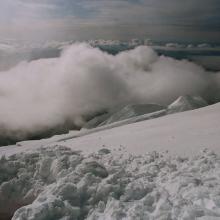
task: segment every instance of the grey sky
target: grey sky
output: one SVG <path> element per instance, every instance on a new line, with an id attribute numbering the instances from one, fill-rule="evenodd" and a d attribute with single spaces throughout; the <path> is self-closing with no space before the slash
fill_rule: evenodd
<path id="1" fill-rule="evenodd" d="M 49 39 L 91 39 L 89 38 L 126 39 L 135 37 L 146 38 L 151 38 L 165 40 L 207 41 L 215 42 L 220 41 L 220 0 L 122 0 L 0 0 L 0 35 L 3 37 L 9 37 L 21 39 L 38 39 L 42 40 Z"/>

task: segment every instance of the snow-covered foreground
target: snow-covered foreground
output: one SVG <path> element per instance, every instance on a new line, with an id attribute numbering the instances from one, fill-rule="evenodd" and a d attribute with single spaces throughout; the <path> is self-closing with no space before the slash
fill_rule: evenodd
<path id="1" fill-rule="evenodd" d="M 58 136 L 45 140 L 22 142 L 17 145 L 0 148 L 0 200 L 0 215 L 3 220 L 65 220 L 182 220 L 205 220 L 220 219 L 220 150 L 219 146 L 220 136 L 220 103 L 191 111 L 169 115 L 160 118 L 134 123 L 136 119 L 114 123 L 97 129 Z"/>
<path id="2" fill-rule="evenodd" d="M 181 157 L 171 157 L 166 153 L 159 153 L 153 152 L 144 154 L 140 156 L 125 154 L 123 148 L 114 152 L 107 149 L 103 149 L 98 152 L 85 156 L 81 153 L 59 145 L 40 149 L 34 153 L 24 153 L 0 159 L 0 213 L 2 217 L 9 218 L 18 207 L 12 219 L 17 220 L 75 220 L 79 219 L 94 220 L 145 220 L 149 219 L 156 220 L 176 220 L 191 220 L 220 219 L 220 157 L 213 153 L 206 150 L 200 153 L 192 159 Z"/>

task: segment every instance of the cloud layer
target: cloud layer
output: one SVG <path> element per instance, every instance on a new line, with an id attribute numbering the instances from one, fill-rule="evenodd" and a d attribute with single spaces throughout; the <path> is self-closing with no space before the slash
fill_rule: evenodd
<path id="1" fill-rule="evenodd" d="M 171 40 L 176 39 L 184 41 L 206 41 L 219 42 L 219 37 L 220 27 L 219 22 L 220 16 L 219 12 L 220 8 L 220 4 L 219 0 L 186 0 L 184 1 L 170 0 L 94 0 L 5 0 L 1 0 L 0 5 L 0 36 L 13 37 L 21 39 L 41 40 L 58 38 L 62 40 L 69 38 L 76 39 L 107 38 L 122 39 L 134 37 L 150 37 L 158 40 Z"/>
<path id="2" fill-rule="evenodd" d="M 14 68 L 4 72 L 0 72 L 0 127 L 2 132 L 6 135 L 18 134 L 24 136 L 57 126 L 64 125 L 67 121 L 80 126 L 83 122 L 83 116 L 102 110 L 129 103 L 144 103 L 151 102 L 163 104 L 169 104 L 180 95 L 191 94 L 206 96 L 210 99 L 218 99 L 217 92 L 219 89 L 219 74 L 214 74 L 208 73 L 201 67 L 193 63 L 186 61 L 178 61 L 168 57 L 158 56 L 150 47 L 142 46 L 130 51 L 123 52 L 115 56 L 110 55 L 88 45 L 84 44 L 75 44 L 64 50 L 62 54 L 59 58 L 49 59 L 43 59 L 35 61 L 21 63 Z M 214 91 L 212 94 L 210 87 Z"/>

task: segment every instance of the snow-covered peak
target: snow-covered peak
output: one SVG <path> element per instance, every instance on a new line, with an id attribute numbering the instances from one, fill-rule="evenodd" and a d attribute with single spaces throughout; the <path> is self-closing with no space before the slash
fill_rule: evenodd
<path id="1" fill-rule="evenodd" d="M 207 106 L 208 104 L 203 98 L 199 96 L 195 96 L 185 95 L 186 96 L 181 96 L 171 104 L 168 107 L 168 113 L 182 112 L 184 111 L 191 110 Z"/>

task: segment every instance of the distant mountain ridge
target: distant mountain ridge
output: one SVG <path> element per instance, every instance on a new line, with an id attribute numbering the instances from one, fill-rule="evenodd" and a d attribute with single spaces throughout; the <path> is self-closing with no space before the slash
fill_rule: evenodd
<path id="1" fill-rule="evenodd" d="M 140 117 L 144 115 L 144 120 L 160 117 L 165 115 L 170 114 L 192 110 L 203 107 L 208 106 L 208 104 L 202 97 L 198 96 L 197 96 L 183 95 L 185 96 L 181 96 L 168 106 L 168 107 L 156 104 L 133 104 L 125 106 L 112 113 L 106 113 L 100 116 L 94 118 L 86 123 L 86 124 L 82 127 L 86 129 L 90 129 L 94 128 L 111 124 L 116 122 L 130 120 L 128 119 L 134 118 L 140 116 Z M 159 113 L 162 110 L 164 110 L 164 114 Z"/>

